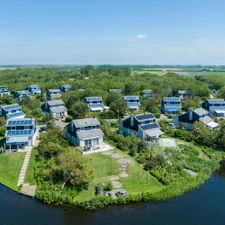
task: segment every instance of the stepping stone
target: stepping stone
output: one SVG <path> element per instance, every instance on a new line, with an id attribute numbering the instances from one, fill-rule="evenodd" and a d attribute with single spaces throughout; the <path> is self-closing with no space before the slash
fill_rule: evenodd
<path id="1" fill-rule="evenodd" d="M 115 153 L 111 155 L 113 156 L 112 157 L 116 159 L 122 159 L 124 157 L 119 154 Z"/>
<path id="2" fill-rule="evenodd" d="M 108 177 L 111 181 L 117 181 L 121 178 L 120 177 L 116 175 L 112 175 Z"/>
<path id="3" fill-rule="evenodd" d="M 112 181 L 112 185 L 114 189 L 117 189 L 122 187 L 122 184 L 120 182 L 116 181 Z"/>
<path id="4" fill-rule="evenodd" d="M 125 166 L 129 164 L 129 160 L 125 159 L 126 158 L 121 158 L 117 160 L 118 162 L 121 166 L 124 165 L 125 165 Z"/>
<path id="5" fill-rule="evenodd" d="M 129 176 L 126 172 L 122 172 L 118 175 L 122 178 L 125 178 Z"/>

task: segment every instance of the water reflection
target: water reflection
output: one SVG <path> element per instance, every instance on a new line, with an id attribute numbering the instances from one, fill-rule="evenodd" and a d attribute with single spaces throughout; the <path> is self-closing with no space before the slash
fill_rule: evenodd
<path id="1" fill-rule="evenodd" d="M 225 225 L 225 174 L 224 170 L 219 170 L 216 174 L 207 181 L 204 185 L 192 192 L 187 193 L 180 197 L 164 202 L 158 202 L 134 204 L 123 206 L 111 206 L 104 209 L 93 211 L 86 211 L 78 207 L 58 207 L 45 205 L 37 201 L 23 196 L 11 191 L 3 186 L 0 186 L 0 225 L 197 225 L 201 224 L 208 225 Z"/>

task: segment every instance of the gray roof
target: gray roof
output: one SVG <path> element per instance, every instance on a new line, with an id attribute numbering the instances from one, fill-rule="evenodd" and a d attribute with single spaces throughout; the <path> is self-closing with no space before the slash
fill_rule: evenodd
<path id="1" fill-rule="evenodd" d="M 161 128 L 156 128 L 152 129 L 144 130 L 144 133 L 149 136 L 152 137 L 159 136 L 165 133 L 159 129 Z"/>
<path id="2" fill-rule="evenodd" d="M 30 93 L 28 90 L 19 90 L 21 91 L 17 91 L 15 92 L 19 95 L 28 95 L 29 97 Z"/>
<path id="3" fill-rule="evenodd" d="M 63 106 L 58 106 L 60 107 L 53 107 L 49 110 L 54 113 L 65 112 L 69 110 L 67 108 Z"/>
<path id="4" fill-rule="evenodd" d="M 79 128 L 80 127 L 93 126 L 100 125 L 100 124 L 97 118 L 84 118 L 86 119 L 81 119 L 73 120 L 73 122 L 75 126 L 75 127 Z"/>
<path id="5" fill-rule="evenodd" d="M 40 89 L 38 85 L 32 84 L 28 86 L 29 88 Z"/>
<path id="6" fill-rule="evenodd" d="M 103 137 L 103 133 L 101 129 L 91 129 L 93 130 L 79 131 L 78 130 L 77 135 L 80 140 L 83 140 L 93 138 Z"/>
<path id="7" fill-rule="evenodd" d="M 178 90 L 178 94 L 187 94 L 188 93 L 187 90 Z"/>
<path id="8" fill-rule="evenodd" d="M 65 105 L 64 101 L 60 99 L 54 99 L 56 100 L 51 100 L 47 101 L 48 105 L 51 107 L 57 105 Z"/>
<path id="9" fill-rule="evenodd" d="M 54 92 L 52 93 L 57 92 L 61 93 L 60 89 L 48 89 L 48 92 L 50 93 Z"/>
<path id="10" fill-rule="evenodd" d="M 201 107 L 199 108 L 198 108 L 192 111 L 194 112 L 198 115 L 200 116 L 208 114 L 208 111 Z"/>
<path id="11" fill-rule="evenodd" d="M 207 116 L 206 116 L 200 120 L 203 124 L 207 125 L 209 123 L 213 121 L 213 119 L 211 117 Z"/>

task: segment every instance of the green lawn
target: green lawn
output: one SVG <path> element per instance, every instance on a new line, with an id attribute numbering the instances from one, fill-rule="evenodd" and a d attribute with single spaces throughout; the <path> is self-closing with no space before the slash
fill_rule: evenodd
<path id="1" fill-rule="evenodd" d="M 129 169 L 128 174 L 130 175 L 126 178 L 124 178 L 120 180 L 123 185 L 123 188 L 127 190 L 129 194 L 135 194 L 145 192 L 151 192 L 151 193 L 159 191 L 163 189 L 164 187 L 159 181 L 148 173 L 149 172 L 144 171 L 142 167 L 131 157 L 125 153 L 120 151 L 118 151 L 122 154 L 127 158 L 130 160 Z"/>
<path id="2" fill-rule="evenodd" d="M 9 187 L 14 190 L 17 190 L 17 184 L 19 175 L 22 165 L 25 154 L 26 153 L 11 153 L 9 154 L 0 154 L 0 172 L 1 170 L 0 177 L 0 183 L 1 183 Z"/>
<path id="3" fill-rule="evenodd" d="M 132 75 L 135 74 L 141 75 L 144 74 L 154 75 L 163 76 L 168 72 L 164 71 L 159 71 L 145 70 L 140 70 L 136 71 L 132 71 Z"/>
<path id="4" fill-rule="evenodd" d="M 90 161 L 92 166 L 93 167 L 95 176 L 93 180 L 90 182 L 88 190 L 85 190 L 80 193 L 76 198 L 76 201 L 80 202 L 84 201 L 89 200 L 95 197 L 95 187 L 98 183 L 105 182 L 109 182 L 109 180 L 107 177 L 111 175 L 118 175 L 119 173 L 119 166 L 116 160 L 112 158 L 109 156 L 104 155 L 100 153 L 97 154 L 94 154 L 86 156 L 84 156 L 91 160 Z"/>
<path id="5" fill-rule="evenodd" d="M 28 183 L 32 185 L 36 185 L 36 182 L 34 176 L 35 159 L 35 158 L 37 154 L 37 150 L 35 149 L 33 149 L 32 152 L 31 156 L 27 170 L 25 179 L 25 183 Z"/>
<path id="6" fill-rule="evenodd" d="M 125 153 L 117 150 L 117 152 L 123 155 L 130 160 L 129 173 L 129 177 L 121 179 L 119 181 L 123 184 L 123 188 L 127 190 L 129 194 L 133 194 L 145 192 L 154 192 L 162 190 L 164 187 L 158 180 L 142 169 L 142 168 L 133 158 L 129 156 Z M 115 158 L 110 157 L 112 156 L 108 156 L 98 153 L 100 154 L 95 154 L 87 156 L 84 156 L 90 159 L 95 172 L 95 178 L 91 182 L 88 189 L 81 192 L 76 198 L 77 201 L 80 202 L 91 199 L 95 197 L 95 187 L 98 183 L 105 182 L 109 182 L 108 176 L 113 175 L 117 175 L 120 173 L 119 169 L 119 165 Z"/>

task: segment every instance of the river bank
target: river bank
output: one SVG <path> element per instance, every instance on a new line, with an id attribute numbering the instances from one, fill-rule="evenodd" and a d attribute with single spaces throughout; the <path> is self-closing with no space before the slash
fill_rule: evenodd
<path id="1" fill-rule="evenodd" d="M 193 191 L 186 193 L 180 197 L 174 198 L 168 201 L 145 203 L 139 203 L 120 206 L 110 206 L 100 210 L 90 211 L 84 210 L 81 208 L 72 206 L 64 207 L 45 205 L 35 200 L 18 194 L 1 185 L 0 186 L 0 209 L 1 223 L 5 225 L 45 225 L 49 224 L 62 225 L 120 225 L 124 224 L 135 225 L 139 224 L 144 225 L 180 225 L 181 223 L 184 225 L 200 225 L 198 224 L 210 225 L 214 224 L 223 225 L 225 220 L 225 204 L 224 206 L 225 198 L 224 190 L 225 188 L 225 176 L 221 173 L 216 173 L 201 186 Z"/>

